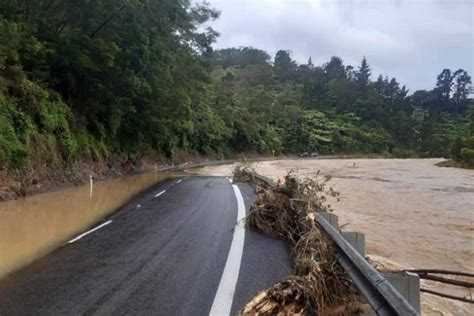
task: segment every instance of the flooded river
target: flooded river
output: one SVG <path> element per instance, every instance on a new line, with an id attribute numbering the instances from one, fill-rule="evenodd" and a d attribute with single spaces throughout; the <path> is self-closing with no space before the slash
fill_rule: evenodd
<path id="1" fill-rule="evenodd" d="M 344 229 L 362 231 L 366 236 L 366 251 L 379 267 L 388 269 L 433 268 L 464 271 L 474 273 L 474 170 L 438 167 L 434 164 L 444 160 L 440 159 L 296 159 L 260 162 L 256 166 L 259 172 L 275 179 L 282 177 L 291 169 L 301 175 L 314 176 L 319 169 L 323 175 L 333 176 L 329 184 L 341 193 L 341 201 L 332 205 L 339 218 L 340 224 L 350 224 Z M 472 305 L 438 298 L 428 294 L 422 294 L 422 313 L 430 315 L 474 315 Z M 424 281 L 422 286 L 457 295 L 472 297 L 474 294 L 463 288 L 445 287 Z M 203 173 L 231 174 L 232 166 L 220 166 L 201 169 Z"/>
<path id="2" fill-rule="evenodd" d="M 25 265 L 75 236 L 113 212 L 126 203 L 133 197 L 144 190 L 157 183 L 173 176 L 172 174 L 143 173 L 137 175 L 121 177 L 116 179 L 94 183 L 92 187 L 88 185 L 37 195 L 10 202 L 0 203 L 0 278 L 11 271 Z"/>

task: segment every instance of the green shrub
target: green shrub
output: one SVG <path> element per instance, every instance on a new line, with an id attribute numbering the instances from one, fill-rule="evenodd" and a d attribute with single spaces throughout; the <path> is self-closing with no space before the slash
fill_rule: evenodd
<path id="1" fill-rule="evenodd" d="M 28 159 L 28 153 L 26 145 L 24 144 L 18 136 L 14 126 L 14 118 L 16 115 L 14 108 L 6 101 L 4 97 L 0 95 L 0 164 L 19 166 L 27 164 Z"/>
<path id="2" fill-rule="evenodd" d="M 460 153 L 462 160 L 463 161 L 469 165 L 472 166 L 474 166 L 474 149 L 467 148 L 463 148 L 462 150 L 461 148 L 461 153 Z"/>

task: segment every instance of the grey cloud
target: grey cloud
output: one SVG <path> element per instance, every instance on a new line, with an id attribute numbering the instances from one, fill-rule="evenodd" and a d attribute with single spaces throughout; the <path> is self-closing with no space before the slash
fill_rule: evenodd
<path id="1" fill-rule="evenodd" d="M 222 16 L 211 25 L 222 34 L 214 47 L 221 48 L 235 46 L 251 46 L 266 50 L 273 56 L 278 49 L 290 49 L 297 62 L 304 63 L 311 56 L 316 64 L 322 64 L 334 55 L 340 56 L 347 64 L 358 65 L 363 56 L 366 56 L 372 68 L 373 75 L 383 74 L 396 77 L 402 84 L 406 84 L 412 90 L 433 88 L 437 74 L 444 68 L 464 68 L 474 76 L 474 28 L 473 24 L 474 8 L 474 1 L 438 1 L 434 0 L 392 1 L 264 0 L 208 0 L 212 6 L 222 11 Z"/>

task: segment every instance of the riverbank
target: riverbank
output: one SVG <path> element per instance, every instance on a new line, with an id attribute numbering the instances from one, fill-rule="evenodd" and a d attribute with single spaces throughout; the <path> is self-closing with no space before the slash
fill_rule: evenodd
<path id="1" fill-rule="evenodd" d="M 436 164 L 436 166 L 441 167 L 457 168 L 468 169 L 474 169 L 474 166 L 469 164 L 453 160 L 444 160 L 446 161 L 442 161 Z"/>
<path id="2" fill-rule="evenodd" d="M 78 161 L 72 164 L 58 164 L 49 166 L 43 165 L 32 166 L 28 168 L 3 170 L 0 170 L 0 202 L 3 202 L 40 193 L 81 185 L 89 182 L 91 175 L 95 181 L 104 180 L 135 173 L 149 169 L 155 164 L 162 166 L 165 165 L 164 160 L 156 159 L 146 159 L 134 161 L 129 161 L 116 157 L 107 161 Z"/>
<path id="3" fill-rule="evenodd" d="M 70 164 L 58 164 L 50 166 L 43 165 L 33 166 L 21 169 L 12 169 L 8 170 L 0 168 L 0 202 L 4 202 L 41 193 L 69 188 L 89 183 L 91 175 L 94 181 L 99 181 L 108 180 L 123 176 L 136 174 L 149 171 L 165 171 L 182 164 L 192 164 L 203 163 L 209 161 L 219 161 L 214 157 L 208 157 L 193 155 L 181 155 L 172 162 L 168 159 L 158 156 L 148 156 L 140 159 L 130 160 L 120 157 L 114 157 L 104 161 L 80 161 Z"/>
<path id="4" fill-rule="evenodd" d="M 360 231 L 366 235 L 366 249 L 369 256 L 379 267 L 391 269 L 432 268 L 459 270 L 474 273 L 474 202 L 472 198 L 474 191 L 474 170 L 451 168 L 442 168 L 435 166 L 444 159 L 291 159 L 285 160 L 262 162 L 256 164 L 257 172 L 277 180 L 291 170 L 302 176 L 314 176 L 320 171 L 319 177 L 331 176 L 330 185 L 336 190 L 341 192 L 341 201 L 332 203 L 333 208 L 340 219 L 340 223 L 350 225 L 345 229 Z M 424 314 L 433 315 L 469 315 L 471 305 L 439 298 L 426 294 L 422 294 L 422 309 Z M 199 172 L 218 174 L 229 174 L 234 166 L 220 166 L 203 168 Z M 465 289 L 461 288 L 448 293 L 458 295 L 471 295 Z M 423 287 L 436 288 L 431 282 L 423 282 Z M 436 287 L 441 291 L 453 291 L 453 288 Z"/>
<path id="5" fill-rule="evenodd" d="M 17 169 L 7 169 L 0 167 L 0 203 L 36 194 L 78 186 L 88 183 L 92 174 L 94 181 L 101 181 L 148 171 L 161 170 L 166 170 L 176 165 L 201 163 L 209 161 L 221 161 L 222 157 L 203 156 L 181 153 L 172 161 L 159 155 L 152 155 L 137 159 L 130 160 L 122 156 L 117 156 L 104 160 L 95 161 L 89 160 L 77 161 L 71 164 L 57 163 L 52 165 L 36 164 L 27 168 Z M 255 162 L 273 160 L 285 160 L 298 159 L 293 156 L 281 156 L 276 158 L 268 157 L 263 157 L 256 153 L 249 153 L 236 156 L 230 159 L 237 161 L 248 161 Z M 320 157 L 326 160 L 331 159 L 393 159 L 393 157 L 377 154 L 367 154 L 361 155 L 356 154 L 352 155 L 334 155 Z M 438 165 L 442 167 L 461 167 L 453 164 L 449 161 L 441 161 Z"/>

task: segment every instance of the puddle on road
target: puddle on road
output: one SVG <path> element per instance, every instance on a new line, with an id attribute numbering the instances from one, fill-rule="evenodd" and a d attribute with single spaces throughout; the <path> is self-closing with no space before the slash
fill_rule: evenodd
<path id="1" fill-rule="evenodd" d="M 36 195 L 10 202 L 0 203 L 0 278 L 9 272 L 26 265 L 30 262 L 80 233 L 101 219 L 110 214 L 128 202 L 132 197 L 159 182 L 177 175 L 175 174 L 142 173 L 137 175 L 126 176 L 107 181 L 95 182 L 91 193 L 90 185 L 86 185 L 48 193 Z"/>

